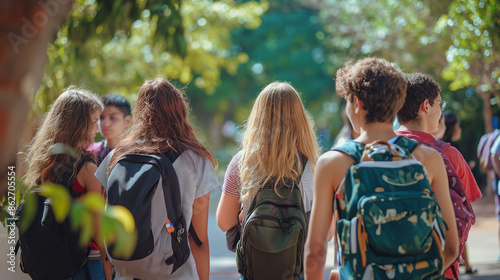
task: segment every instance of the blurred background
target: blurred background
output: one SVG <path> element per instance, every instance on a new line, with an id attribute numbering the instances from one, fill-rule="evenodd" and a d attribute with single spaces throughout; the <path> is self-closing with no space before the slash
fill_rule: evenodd
<path id="1" fill-rule="evenodd" d="M 342 114 L 345 104 L 335 93 L 334 75 L 337 69 L 348 60 L 371 56 L 382 57 L 397 64 L 404 72 L 421 72 L 431 74 L 441 85 L 443 100 L 448 102 L 447 110 L 457 112 L 464 132 L 460 141 L 465 160 L 474 160 L 479 139 L 484 133 L 492 131 L 499 123 L 491 120 L 500 113 L 500 2 L 495 0 L 277 0 L 250 1 L 228 0 L 76 0 L 70 1 L 48 0 L 3 1 L 0 7 L 3 41 L 0 47 L 0 98 L 1 116 L 5 123 L 0 125 L 1 167 L 11 163 L 12 155 L 31 139 L 44 114 L 61 91 L 72 84 L 85 87 L 98 95 L 117 93 L 123 95 L 134 105 L 138 90 L 145 79 L 162 76 L 172 80 L 187 93 L 192 109 L 189 116 L 198 136 L 217 156 L 221 182 L 228 163 L 237 150 L 239 129 L 248 116 L 254 99 L 265 85 L 276 80 L 290 82 L 300 93 L 307 109 L 314 120 L 323 151 L 329 150 L 343 125 Z M 5 78 L 20 67 L 35 69 L 28 80 L 19 75 L 19 87 L 8 87 Z M 485 175 L 476 167 L 473 172 L 484 193 L 488 192 Z M 224 247 L 215 247 L 215 253 L 226 254 L 230 266 L 234 266 L 234 257 Z M 46 32 L 47 39 L 37 41 L 33 32 Z M 215 209 L 221 189 L 212 196 L 211 208 Z M 220 232 L 216 226 L 211 216 L 211 231 Z M 37 64 L 17 63 L 29 60 Z"/>
<path id="2" fill-rule="evenodd" d="M 197 134 L 216 154 L 223 172 L 237 145 L 238 129 L 247 118 L 254 99 L 265 85 L 275 80 L 288 81 L 299 91 L 309 112 L 315 121 L 319 139 L 324 150 L 329 149 L 343 124 L 341 114 L 345 105 L 335 94 L 333 78 L 337 69 L 347 60 L 370 56 L 383 57 L 395 63 L 405 72 L 421 72 L 430 74 L 441 84 L 443 98 L 449 104 L 447 109 L 458 113 L 465 133 L 461 141 L 466 159 L 474 159 L 476 145 L 481 135 L 493 128 L 491 119 L 499 113 L 497 102 L 500 86 L 500 47 L 500 4 L 490 0 L 475 1 L 359 0 L 309 0 L 225 1 L 191 0 L 178 1 L 130 0 L 109 1 L 89 0 L 76 0 L 67 19 L 48 48 L 48 60 L 40 87 L 34 95 L 29 122 L 33 128 L 37 126 L 43 114 L 61 91 L 71 84 L 84 86 L 97 94 L 118 93 L 125 96 L 134 104 L 139 88 L 145 79 L 161 76 L 174 80 L 177 86 L 184 88 L 190 100 L 192 122 L 197 128 Z M 479 181 L 484 181 L 482 174 L 475 170 Z"/>

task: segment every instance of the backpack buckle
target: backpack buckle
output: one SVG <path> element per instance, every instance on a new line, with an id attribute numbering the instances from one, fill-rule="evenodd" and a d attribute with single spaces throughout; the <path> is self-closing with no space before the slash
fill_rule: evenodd
<path id="1" fill-rule="evenodd" d="M 182 236 L 180 235 L 184 234 L 185 230 L 182 226 L 178 231 L 177 229 L 177 233 L 176 235 L 178 243 L 181 243 L 182 239 Z"/>

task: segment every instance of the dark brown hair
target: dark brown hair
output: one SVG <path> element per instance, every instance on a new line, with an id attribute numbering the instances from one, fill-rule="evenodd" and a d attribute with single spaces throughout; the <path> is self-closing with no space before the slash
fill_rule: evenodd
<path id="1" fill-rule="evenodd" d="M 445 112 L 444 112 L 442 117 L 445 119 L 445 131 L 443 136 L 441 140 L 445 142 L 452 142 L 452 138 L 453 134 L 456 129 L 456 124 L 459 123 L 459 118 L 457 114 L 453 112 L 449 111 Z"/>
<path id="2" fill-rule="evenodd" d="M 164 153 L 171 149 L 180 154 L 187 150 L 191 150 L 204 158 L 209 159 L 214 167 L 216 167 L 216 160 L 213 154 L 197 140 L 193 128 L 189 125 L 187 115 L 189 109 L 185 93 L 174 86 L 167 79 L 159 78 L 150 80 L 146 80 L 140 89 L 134 110 L 134 120 L 129 133 L 126 138 L 120 141 L 111 160 L 110 171 L 122 156 L 131 153 L 142 153 L 147 154 Z"/>
<path id="3" fill-rule="evenodd" d="M 413 73 L 409 74 L 406 74 L 407 88 L 405 101 L 403 106 L 397 115 L 399 123 L 416 120 L 418 115 L 420 105 L 427 99 L 428 99 L 431 106 L 434 105 L 434 101 L 440 93 L 441 89 L 438 83 L 433 80 L 432 77 L 426 74 L 418 73 Z"/>
<path id="4" fill-rule="evenodd" d="M 363 109 L 367 111 L 366 120 L 367 123 L 378 122 L 392 122 L 396 114 L 403 105 L 406 92 L 406 84 L 403 73 L 393 64 L 381 58 L 365 58 L 354 63 L 350 61 L 337 71 L 336 76 L 336 93 L 341 97 L 352 102 L 354 95 L 363 102 Z"/>

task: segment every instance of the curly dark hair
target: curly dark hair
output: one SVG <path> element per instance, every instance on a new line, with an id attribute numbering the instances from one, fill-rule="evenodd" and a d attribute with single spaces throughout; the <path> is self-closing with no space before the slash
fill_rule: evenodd
<path id="1" fill-rule="evenodd" d="M 434 101 L 438 96 L 441 90 L 440 85 L 432 79 L 430 75 L 419 73 L 412 73 L 410 74 L 406 74 L 407 88 L 405 101 L 403 106 L 397 114 L 398 119 L 399 123 L 404 123 L 408 121 L 416 120 L 418 115 L 420 105 L 427 99 L 432 107 L 434 105 Z"/>
<path id="2" fill-rule="evenodd" d="M 352 102 L 354 95 L 363 102 L 363 109 L 367 111 L 366 120 L 367 123 L 380 122 L 392 122 L 397 112 L 402 106 L 404 102 L 406 91 L 406 81 L 402 72 L 397 66 L 381 58 L 367 58 L 354 62 L 348 62 L 336 72 L 336 93 L 341 97 Z"/>

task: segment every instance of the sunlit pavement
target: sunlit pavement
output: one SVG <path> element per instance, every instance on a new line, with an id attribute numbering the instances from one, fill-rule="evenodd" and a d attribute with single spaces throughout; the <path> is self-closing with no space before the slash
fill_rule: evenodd
<path id="1" fill-rule="evenodd" d="M 459 279 L 479 279 L 483 280 L 494 279 L 500 279 L 500 264 L 496 262 L 497 258 L 500 253 L 498 235 L 498 229 L 499 223 L 495 215 L 495 208 L 493 198 L 490 193 L 472 204 L 477 217 L 476 224 L 472 227 L 467 244 L 469 252 L 469 261 L 471 265 L 477 267 L 479 271 L 475 274 L 461 274 Z M 461 271 L 462 273 L 466 270 L 461 266 Z"/>
<path id="2" fill-rule="evenodd" d="M 477 217 L 477 223 L 473 227 L 470 234 L 468 244 L 470 262 L 474 266 L 478 267 L 479 271 L 477 274 L 471 275 L 460 274 L 460 279 L 469 280 L 476 279 L 481 280 L 500 279 L 500 264 L 495 263 L 500 252 L 498 242 L 498 222 L 495 217 L 493 200 L 491 196 L 486 196 L 473 204 Z M 211 268 L 210 279 L 219 280 L 238 279 L 238 275 L 235 262 L 235 254 L 227 250 L 225 240 L 225 235 L 217 226 L 215 216 L 215 212 L 220 196 L 220 189 L 212 191 L 210 207 L 209 226 Z M 13 273 L 7 270 L 8 265 L 6 261 L 9 247 L 5 229 L 0 225 L 0 261 L 2 264 L 0 267 L 0 279 L 19 280 L 30 279 L 27 275 L 19 271 L 19 267 L 16 265 L 16 272 Z M 327 264 L 333 265 L 333 251 L 330 247 Z M 464 267 L 460 267 L 462 272 Z M 329 274 L 325 273 L 325 278 Z M 327 272 L 331 269 L 327 268 Z"/>
<path id="3" fill-rule="evenodd" d="M 472 204 L 477 216 L 477 221 L 470 233 L 468 243 L 469 257 L 471 265 L 478 268 L 479 272 L 471 275 L 461 274 L 459 278 L 466 280 L 478 279 L 479 280 L 500 280 L 500 264 L 495 263 L 500 251 L 498 242 L 498 222 L 495 218 L 493 197 L 490 195 L 484 197 Z M 225 242 L 225 236 L 218 228 L 215 219 L 215 210 L 219 197 L 217 190 L 212 195 L 209 225 L 210 246 L 211 254 L 211 268 L 210 279 L 222 280 L 231 279 L 238 279 L 238 275 L 235 262 L 235 254 L 228 251 Z M 333 265 L 333 249 L 329 247 L 329 252 L 327 264 Z M 462 274 L 465 270 L 464 267 L 459 267 Z M 331 268 L 326 268 L 327 273 Z M 330 274 L 325 273 L 325 278 Z"/>

